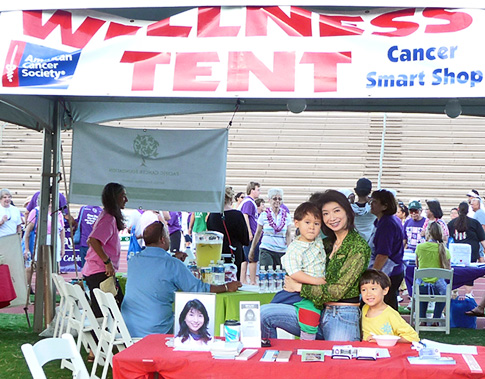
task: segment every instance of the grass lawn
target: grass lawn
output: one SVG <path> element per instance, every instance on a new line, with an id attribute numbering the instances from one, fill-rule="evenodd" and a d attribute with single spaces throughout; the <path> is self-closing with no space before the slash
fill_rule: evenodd
<path id="1" fill-rule="evenodd" d="M 10 379 L 27 378 L 31 377 L 30 372 L 21 351 L 21 345 L 25 343 L 29 343 L 33 344 L 41 339 L 40 337 L 29 328 L 24 314 L 6 314 L 0 313 L 0 377 L 3 379 Z M 54 361 L 45 365 L 44 368 L 47 378 L 72 378 L 72 372 L 66 369 L 60 369 L 60 361 Z M 87 353 L 81 348 L 81 354 L 83 357 L 89 373 L 92 367 L 92 363 L 86 363 Z M 101 376 L 102 366 L 97 372 L 97 376 Z M 108 378 L 112 378 L 110 369 L 108 374 Z M 31 322 L 34 320 L 31 314 Z"/>
<path id="2" fill-rule="evenodd" d="M 22 344 L 27 343 L 33 344 L 42 339 L 28 327 L 25 315 L 19 314 L 4 314 L 0 313 L 0 378 L 7 379 L 27 378 L 31 376 L 20 348 Z M 420 337 L 444 343 L 485 346 L 485 330 L 463 329 L 451 329 L 450 335 L 447 335 L 443 332 L 421 332 Z M 44 366 L 47 378 L 72 378 L 71 372 L 66 369 L 60 369 L 60 363 L 57 360 Z M 85 362 L 87 355 L 83 348 L 81 352 Z M 92 365 L 91 363 L 87 363 L 88 372 L 90 372 Z M 108 374 L 108 378 L 111 378 L 111 368 Z M 96 373 L 100 376 L 102 368 Z"/>

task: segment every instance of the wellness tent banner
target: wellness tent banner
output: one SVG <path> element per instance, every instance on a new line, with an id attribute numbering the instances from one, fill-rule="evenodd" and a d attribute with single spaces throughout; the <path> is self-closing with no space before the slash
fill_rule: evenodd
<path id="1" fill-rule="evenodd" d="M 83 123 L 76 123 L 73 127 L 73 147 L 71 169 L 70 202 L 80 204 L 101 205 L 101 195 L 103 187 L 109 182 L 119 182 L 127 188 L 129 202 L 126 207 L 160 210 L 187 211 L 207 211 L 218 212 L 223 210 L 228 138 L 228 129 L 192 130 L 160 130 L 120 128 Z"/>
<path id="2" fill-rule="evenodd" d="M 197 7 L 159 21 L 131 20 L 94 11 L 78 10 L 18 11 L 0 13 L 0 61 L 3 71 L 0 93 L 62 95 L 201 98 L 353 98 L 484 97 L 485 49 L 480 49 L 476 41 L 485 34 L 485 11 L 480 9 L 414 8 L 378 8 L 356 11 L 327 11 L 320 13 L 293 6 L 255 7 Z"/>

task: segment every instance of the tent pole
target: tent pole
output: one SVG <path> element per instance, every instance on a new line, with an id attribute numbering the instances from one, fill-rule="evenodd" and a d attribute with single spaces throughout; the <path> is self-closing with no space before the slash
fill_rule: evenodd
<path id="1" fill-rule="evenodd" d="M 379 163 L 378 181 L 377 186 L 378 189 L 381 189 L 381 183 L 383 167 L 383 163 L 385 148 L 385 139 L 386 131 L 387 119 L 387 115 L 388 114 L 384 113 L 383 120 L 383 126 L 381 140 L 381 145 Z"/>
<path id="2" fill-rule="evenodd" d="M 50 302 L 46 302 L 45 308 L 46 324 L 50 323 L 55 313 L 55 291 L 52 285 L 51 272 L 58 273 L 59 267 L 57 260 L 57 249 L 62 249 L 62 246 L 57 246 L 60 242 L 62 245 L 62 240 L 58 240 L 59 227 L 64 231 L 64 222 L 58 226 L 58 213 L 64 211 L 59 209 L 59 181 L 61 180 L 60 171 L 60 148 L 62 119 L 61 105 L 59 100 L 55 101 L 54 108 L 52 139 L 52 181 L 51 190 L 52 205 L 50 217 L 51 217 L 51 247 L 50 271 L 46 277 L 46 291 L 48 290 L 49 294 L 45 299 L 51 298 Z"/>
<path id="3" fill-rule="evenodd" d="M 43 160 L 42 163 L 41 190 L 39 200 L 40 210 L 38 214 L 37 245 L 35 248 L 37 255 L 35 259 L 38 263 L 37 265 L 35 294 L 34 313 L 34 332 L 40 332 L 43 330 L 44 302 L 44 287 L 46 272 L 51 267 L 44 267 L 45 260 L 44 255 L 48 249 L 42 247 L 46 245 L 48 208 L 50 200 L 50 195 L 49 191 L 51 175 L 52 145 L 53 135 L 50 130 L 44 128 Z"/>

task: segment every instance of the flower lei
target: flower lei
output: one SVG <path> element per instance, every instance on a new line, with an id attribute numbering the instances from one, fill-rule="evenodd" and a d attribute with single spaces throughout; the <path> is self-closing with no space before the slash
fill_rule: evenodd
<path id="1" fill-rule="evenodd" d="M 268 208 L 265 210 L 267 214 L 267 218 L 270 226 L 274 229 L 275 233 L 280 233 L 278 232 L 282 231 L 285 226 L 286 220 L 286 213 L 287 213 L 285 209 L 279 209 L 282 213 L 281 217 L 281 221 L 279 225 L 276 225 L 275 221 L 273 218 L 270 208 Z"/>

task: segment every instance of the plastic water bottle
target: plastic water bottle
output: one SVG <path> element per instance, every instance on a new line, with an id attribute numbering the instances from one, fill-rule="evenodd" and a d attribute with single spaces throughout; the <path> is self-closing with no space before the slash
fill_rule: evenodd
<path id="1" fill-rule="evenodd" d="M 268 268 L 267 274 L 268 290 L 267 292 L 275 292 L 275 273 L 272 265 L 269 265 Z"/>
<path id="2" fill-rule="evenodd" d="M 259 275 L 259 293 L 266 293 L 267 291 L 267 287 L 268 283 L 267 278 L 267 274 L 265 270 L 264 266 L 260 266 Z"/>
<path id="3" fill-rule="evenodd" d="M 217 264 L 214 268 L 213 279 L 214 284 L 219 285 L 223 285 L 225 282 L 225 269 L 224 264 L 222 260 L 219 260 Z"/>
<path id="4" fill-rule="evenodd" d="M 210 271 L 208 281 L 208 283 L 213 284 L 214 284 L 215 268 L 216 264 L 215 266 L 214 260 L 211 260 L 209 265 Z"/>
<path id="5" fill-rule="evenodd" d="M 281 283 L 282 283 L 281 289 L 283 289 L 285 281 L 286 271 L 283 269 L 281 269 L 280 275 L 281 279 Z"/>
<path id="6" fill-rule="evenodd" d="M 282 290 L 284 278 L 281 274 L 282 273 L 280 264 L 276 266 L 275 275 L 275 292 L 278 292 Z"/>
<path id="7" fill-rule="evenodd" d="M 200 274 L 195 261 L 191 261 L 188 266 L 189 269 L 192 274 L 198 279 L 200 279 Z"/>

